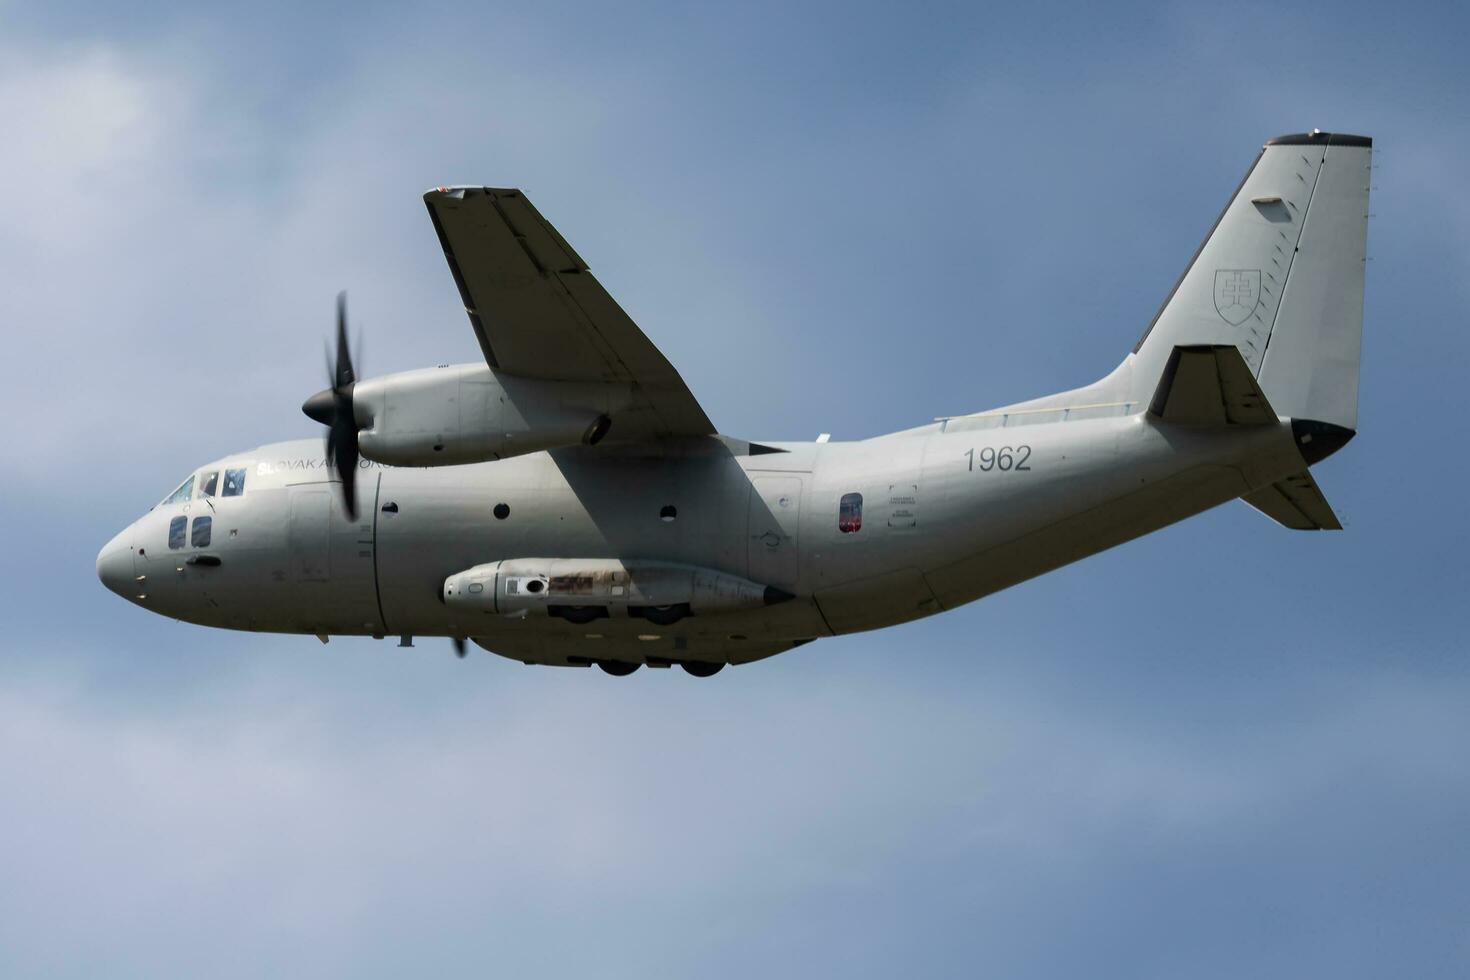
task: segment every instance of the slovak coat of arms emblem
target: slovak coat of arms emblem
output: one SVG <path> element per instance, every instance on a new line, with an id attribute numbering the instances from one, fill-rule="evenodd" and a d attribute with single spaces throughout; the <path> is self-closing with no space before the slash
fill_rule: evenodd
<path id="1" fill-rule="evenodd" d="M 1241 325 L 1253 314 L 1260 300 L 1261 290 L 1261 270 L 1221 269 L 1215 271 L 1214 290 L 1214 302 L 1216 310 L 1225 321 L 1233 326 Z"/>

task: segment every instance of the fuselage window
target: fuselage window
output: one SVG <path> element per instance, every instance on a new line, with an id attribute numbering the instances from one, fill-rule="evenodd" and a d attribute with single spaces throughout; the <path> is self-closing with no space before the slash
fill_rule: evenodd
<path id="1" fill-rule="evenodd" d="M 201 516 L 193 520 L 190 543 L 192 547 L 206 547 L 210 544 L 212 529 L 212 518 L 208 516 Z"/>
<path id="2" fill-rule="evenodd" d="M 166 505 L 189 500 L 192 494 L 195 479 L 192 475 L 162 502 Z"/>
<path id="3" fill-rule="evenodd" d="M 243 467 L 239 469 L 228 469 L 224 471 L 224 484 L 222 496 L 229 497 L 242 495 L 244 491 L 246 471 Z"/>
<path id="4" fill-rule="evenodd" d="M 173 518 L 170 522 L 168 541 L 169 549 L 179 549 L 184 547 L 186 535 L 187 518 L 183 516 Z"/>
<path id="5" fill-rule="evenodd" d="M 200 479 L 199 496 L 203 498 L 215 496 L 217 488 L 218 478 L 219 475 L 217 471 L 211 471 L 201 475 Z"/>
<path id="6" fill-rule="evenodd" d="M 859 531 L 862 526 L 862 513 L 863 499 L 861 493 L 848 493 L 841 497 L 839 506 L 838 523 L 839 531 L 843 533 L 851 533 Z"/>

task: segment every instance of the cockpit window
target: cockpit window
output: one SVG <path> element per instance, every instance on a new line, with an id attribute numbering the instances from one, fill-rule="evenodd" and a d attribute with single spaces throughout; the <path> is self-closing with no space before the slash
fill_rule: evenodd
<path id="1" fill-rule="evenodd" d="M 215 496 L 217 488 L 218 478 L 218 471 L 209 471 L 200 475 L 199 496 L 202 498 Z"/>
<path id="2" fill-rule="evenodd" d="M 187 479 L 162 502 L 166 505 L 189 500 L 192 494 L 195 479 L 192 475 Z"/>
<path id="3" fill-rule="evenodd" d="M 179 516 L 171 520 L 169 528 L 168 547 L 172 549 L 184 548 L 187 523 L 187 517 Z"/>
<path id="4" fill-rule="evenodd" d="M 206 547 L 210 544 L 212 528 L 212 520 L 210 516 L 195 517 L 192 524 L 190 542 L 192 547 Z"/>
<path id="5" fill-rule="evenodd" d="M 227 497 L 238 496 L 243 494 L 245 487 L 246 469 L 241 468 L 237 469 L 228 469 L 224 471 L 224 483 L 222 496 Z"/>

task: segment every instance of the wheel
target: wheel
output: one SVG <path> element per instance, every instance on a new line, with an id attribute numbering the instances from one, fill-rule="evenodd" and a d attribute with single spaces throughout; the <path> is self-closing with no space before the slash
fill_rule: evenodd
<path id="1" fill-rule="evenodd" d="M 615 676 L 626 676 L 631 674 L 642 666 L 638 663 L 610 660 L 600 660 L 596 663 L 605 673 Z"/>
<path id="2" fill-rule="evenodd" d="M 689 606 L 686 602 L 665 606 L 654 606 L 644 607 L 642 614 L 645 619 L 656 625 L 665 626 L 672 625 L 690 614 Z"/>
<path id="3" fill-rule="evenodd" d="M 551 615 L 558 616 L 571 623 L 581 625 L 590 623 L 599 618 L 605 618 L 607 614 L 606 607 L 592 606 L 554 606 L 549 608 Z"/>
<path id="4" fill-rule="evenodd" d="M 719 672 L 725 665 L 721 663 L 716 663 L 693 661 L 684 661 L 680 664 L 686 672 L 695 677 L 709 677 Z"/>

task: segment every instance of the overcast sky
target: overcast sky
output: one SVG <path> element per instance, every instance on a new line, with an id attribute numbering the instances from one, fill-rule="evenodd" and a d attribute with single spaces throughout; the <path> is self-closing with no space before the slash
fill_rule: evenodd
<path id="1" fill-rule="evenodd" d="M 1470 201 L 1464 16 L 1451 5 L 980 5 L 470 6 L 149 5 L 0 3 L 0 320 L 4 341 L 0 680 L 0 974 L 7 976 L 547 976 L 1464 977 L 1470 969 L 1470 671 L 1467 661 L 1465 408 Z M 438 183 L 523 186 L 677 367 L 723 432 L 753 439 L 860 438 L 1093 381 L 1126 354 L 1265 138 L 1318 126 L 1377 138 L 1359 439 L 1316 471 L 1347 531 L 1292 534 L 1238 503 L 941 617 L 874 634 L 832 639 L 701 682 L 673 670 L 632 675 L 525 667 L 478 651 L 458 662 L 447 644 L 240 635 L 168 622 L 117 599 L 94 579 L 96 549 L 205 460 L 275 439 L 319 435 L 298 406 L 320 386 L 335 292 L 348 289 L 368 375 L 479 356 L 419 196 Z"/>

